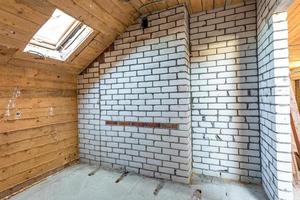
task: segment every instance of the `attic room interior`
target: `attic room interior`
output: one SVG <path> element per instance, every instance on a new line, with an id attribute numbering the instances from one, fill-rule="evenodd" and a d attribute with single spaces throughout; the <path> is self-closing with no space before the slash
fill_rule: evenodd
<path id="1" fill-rule="evenodd" d="M 131 200 L 242 200 L 300 200 L 300 0 L 0 0 L 0 199 L 23 200 L 110 200 L 114 199 Z"/>

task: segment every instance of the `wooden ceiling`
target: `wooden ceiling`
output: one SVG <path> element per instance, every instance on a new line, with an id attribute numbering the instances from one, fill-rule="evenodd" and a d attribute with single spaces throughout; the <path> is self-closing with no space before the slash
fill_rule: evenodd
<path id="1" fill-rule="evenodd" d="M 292 68 L 295 67 L 300 67 L 300 0 L 295 0 L 294 2 L 289 9 L 288 14 L 288 21 L 289 41 L 289 57 L 290 65 Z"/>
<path id="2" fill-rule="evenodd" d="M 31 66 L 41 68 L 46 68 L 49 70 L 58 70 L 67 72 L 73 74 L 78 74 L 87 66 L 109 46 L 110 46 L 117 37 L 124 32 L 129 25 L 133 23 L 141 15 L 164 9 L 181 4 L 186 4 L 190 12 L 194 13 L 206 10 L 243 3 L 245 0 L 2 0 L 0 3 L 0 65 L 4 65 Z M 53 12 L 55 8 L 59 9 L 88 25 L 95 30 L 91 36 L 64 62 L 47 58 L 43 58 L 38 56 L 23 52 L 23 50 L 32 37 L 41 26 L 46 22 Z"/>

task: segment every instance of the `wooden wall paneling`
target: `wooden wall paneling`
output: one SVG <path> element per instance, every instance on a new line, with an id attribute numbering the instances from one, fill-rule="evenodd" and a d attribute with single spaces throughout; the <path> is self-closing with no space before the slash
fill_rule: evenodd
<path id="1" fill-rule="evenodd" d="M 26 53 L 28 52 L 23 52 L 23 50 L 19 50 L 14 54 L 13 58 L 18 59 L 25 60 L 41 64 L 41 65 L 46 64 L 55 65 L 63 67 L 67 67 L 77 69 L 81 69 L 83 66 L 70 63 L 49 58 L 45 58 L 34 54 Z"/>
<path id="2" fill-rule="evenodd" d="M 63 131 L 74 130 L 74 135 L 76 130 L 75 126 L 76 127 L 77 126 L 76 122 L 71 122 L 73 123 L 65 123 L 54 125 L 39 127 L 34 129 L 11 132 L 4 134 L 0 134 L 0 145 L 10 144 L 25 141 L 32 139 L 42 137 L 40 136 L 53 135 L 54 131 L 58 132 Z M 7 166 L 10 162 L 4 162 Z"/>
<path id="3" fill-rule="evenodd" d="M 66 65 L 66 66 L 53 63 L 52 64 L 50 63 L 37 62 L 33 60 L 28 60 L 20 58 L 16 58 L 14 57 L 8 61 L 8 64 L 15 65 L 15 66 L 28 67 L 28 66 L 40 69 L 45 69 L 45 67 L 48 71 L 61 72 L 73 74 L 77 74 L 81 71 L 82 67 L 83 66 L 79 66 L 73 65 L 72 66 Z"/>
<path id="4" fill-rule="evenodd" d="M 71 146 L 72 147 L 68 147 L 60 149 L 56 152 L 56 154 L 52 153 L 52 159 L 48 161 L 41 162 L 41 163 L 21 173 L 19 173 L 4 180 L 0 181 L 0 190 L 6 190 L 11 188 L 15 186 L 17 182 L 18 183 L 21 183 L 28 180 L 36 177 L 36 176 L 44 174 L 46 172 L 53 170 L 73 161 L 76 160 L 77 154 L 73 152 L 77 149 L 75 147 Z"/>
<path id="5" fill-rule="evenodd" d="M 31 78 L 36 79 L 48 81 L 55 81 L 61 83 L 63 82 L 72 84 L 72 89 L 76 89 L 76 86 L 73 85 L 76 81 L 76 77 L 77 76 L 68 74 L 61 72 L 46 71 L 42 69 L 29 67 L 22 66 L 6 65 L 0 65 L 0 69 L 1 73 L 5 76 L 9 76 L 12 74 L 19 76 L 23 76 L 27 78 Z M 3 85 L 4 86 L 7 84 Z"/>
<path id="6" fill-rule="evenodd" d="M 29 62 L 28 65 L 0 65 L 0 102 L 0 181 L 0 195 L 10 193 L 11 189 L 16 187 L 20 184 L 25 183 L 29 180 L 35 180 L 36 177 L 63 166 L 78 159 L 77 116 L 77 76 L 61 71 L 46 70 L 46 67 L 32 67 Z M 39 65 L 44 65 L 40 62 Z"/>

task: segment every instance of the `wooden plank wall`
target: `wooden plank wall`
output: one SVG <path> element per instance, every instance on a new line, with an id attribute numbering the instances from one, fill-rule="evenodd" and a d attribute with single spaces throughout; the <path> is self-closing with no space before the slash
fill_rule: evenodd
<path id="1" fill-rule="evenodd" d="M 288 37 L 289 43 L 289 58 L 290 66 L 293 67 L 300 67 L 300 20 L 300 0 L 294 0 L 293 4 L 289 7 L 288 14 L 288 25 L 289 39 Z"/>
<path id="2" fill-rule="evenodd" d="M 22 66 L 17 66 L 0 64 L 0 165 L 0 200 L 2 195 L 11 193 L 18 185 L 29 181 L 48 172 L 64 166 L 69 163 L 78 159 L 77 112 L 77 106 L 76 75 L 52 71 L 48 71 L 42 68 L 34 68 L 29 64 Z"/>

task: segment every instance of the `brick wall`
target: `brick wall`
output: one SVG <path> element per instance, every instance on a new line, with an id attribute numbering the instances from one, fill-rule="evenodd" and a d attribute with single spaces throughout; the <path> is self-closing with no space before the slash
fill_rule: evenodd
<path id="1" fill-rule="evenodd" d="M 190 85 L 189 64 L 188 14 L 185 7 L 181 6 L 158 13 L 154 13 L 148 17 L 150 27 L 143 30 L 139 23 L 131 26 L 114 44 L 114 50 L 106 52 L 104 58 L 105 62 L 100 64 L 97 62 L 79 77 L 79 116 L 80 156 L 83 161 L 105 165 L 118 168 L 124 168 L 145 175 L 188 183 L 191 171 Z"/>
<path id="2" fill-rule="evenodd" d="M 186 10 L 183 6 L 149 15 L 150 27 L 143 31 L 138 23 L 130 27 L 114 44 L 113 48 L 104 55 L 104 61 L 96 62 L 80 75 L 78 84 L 80 156 L 83 162 L 98 163 L 112 167 L 123 168 L 149 176 L 184 182 L 188 182 L 192 168 L 198 173 L 249 182 L 262 182 L 270 199 L 292 199 L 290 140 L 288 66 L 286 13 L 273 14 L 281 1 L 248 0 L 246 4 L 196 14 L 189 17 Z"/>
<path id="3" fill-rule="evenodd" d="M 191 34 L 191 74 L 192 108 L 193 165 L 194 171 L 203 174 L 244 181 L 247 182 L 260 182 L 261 175 L 260 170 L 260 164 L 258 102 L 258 88 L 256 42 L 256 5 L 255 1 L 248 1 L 246 5 L 242 5 L 204 12 L 193 15 L 190 20 Z"/>
<path id="4" fill-rule="evenodd" d="M 292 173 L 291 156 L 291 132 L 290 128 L 289 87 L 288 50 L 287 14 L 286 12 L 278 13 L 276 12 L 280 6 L 281 0 L 274 1 L 268 0 L 266 1 L 258 0 L 258 7 L 257 11 L 258 15 L 258 55 L 259 77 L 260 119 L 261 150 L 262 174 L 262 184 L 269 198 L 273 200 L 282 199 L 287 200 L 293 199 Z"/>

